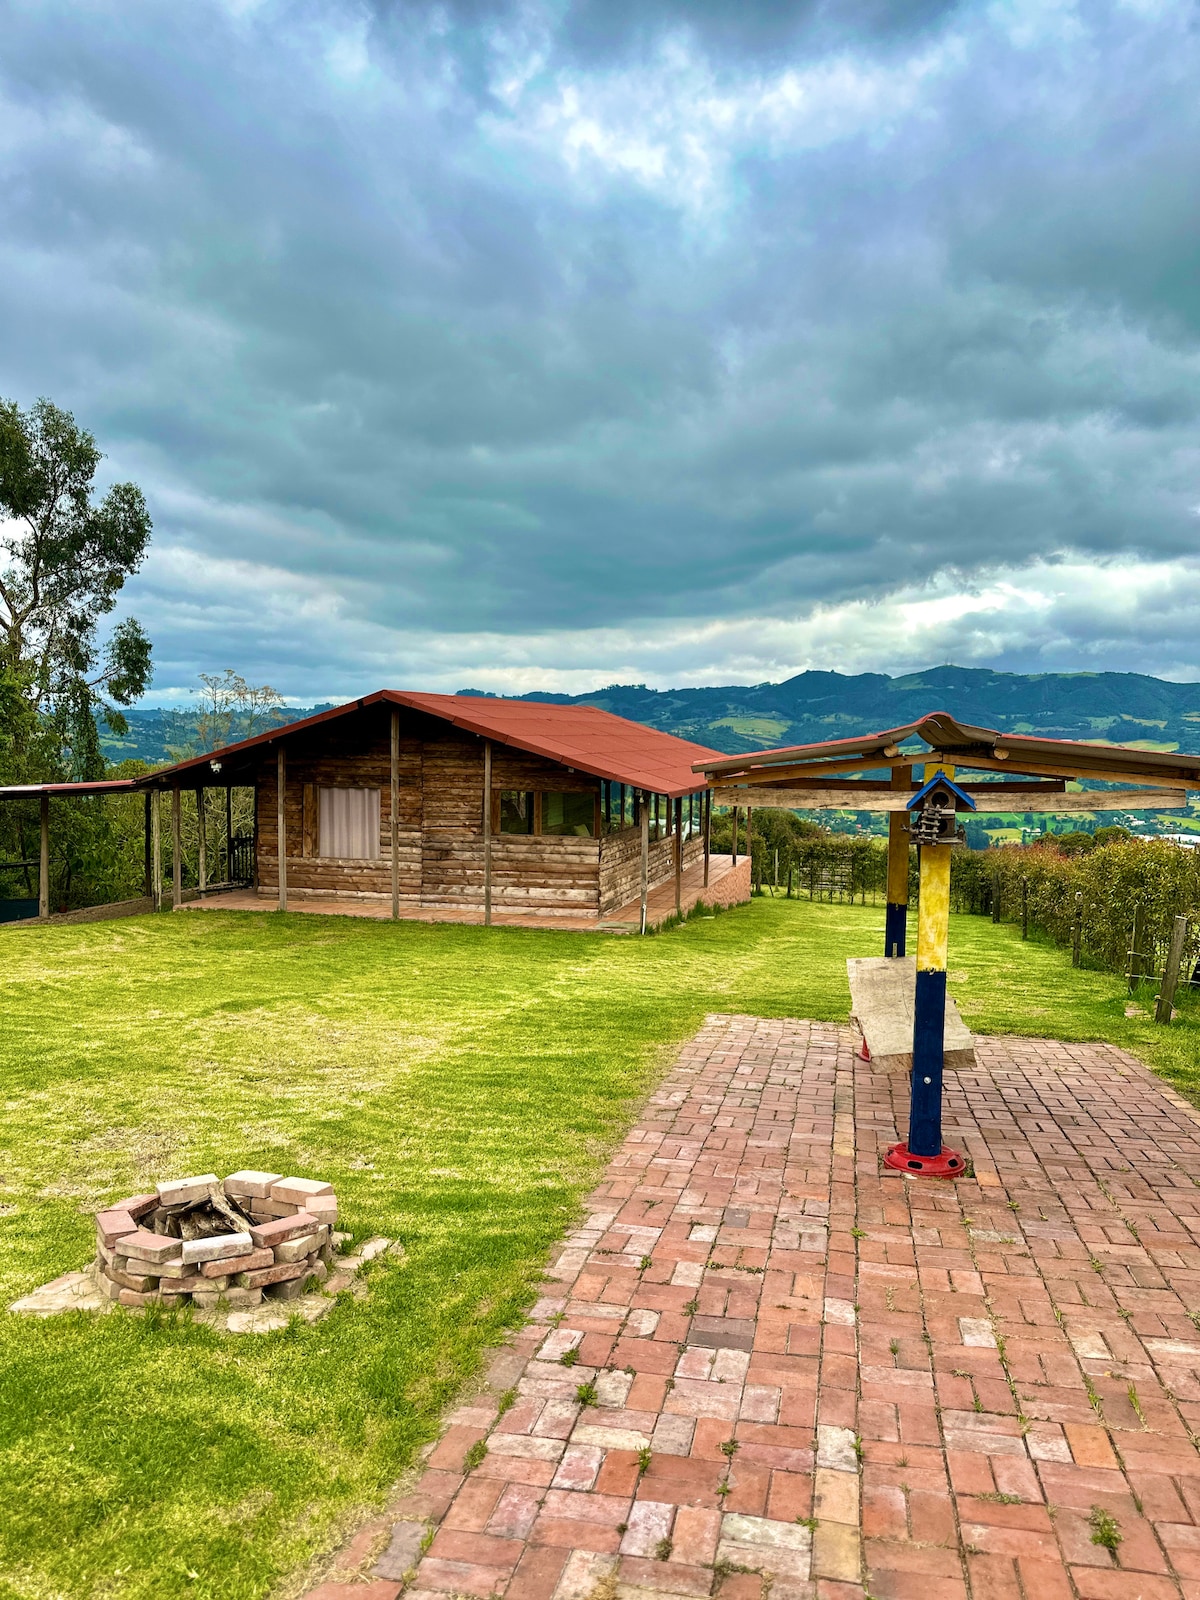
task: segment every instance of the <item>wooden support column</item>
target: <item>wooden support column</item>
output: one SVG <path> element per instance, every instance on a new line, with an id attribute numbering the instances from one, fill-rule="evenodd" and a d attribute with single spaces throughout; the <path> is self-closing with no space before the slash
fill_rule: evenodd
<path id="1" fill-rule="evenodd" d="M 647 926 L 648 896 L 649 842 L 649 810 L 646 792 L 642 791 L 639 809 L 640 827 L 640 933 L 645 936 Z"/>
<path id="2" fill-rule="evenodd" d="M 706 791 L 702 797 L 703 813 L 703 885 L 706 889 L 709 885 L 711 846 L 711 834 L 712 800 L 711 791 Z"/>
<path id="3" fill-rule="evenodd" d="M 277 753 L 277 846 L 278 868 L 278 910 L 287 911 L 287 844 L 285 798 L 286 794 L 286 759 L 284 747 L 280 744 Z"/>
<path id="4" fill-rule="evenodd" d="M 47 920 L 50 913 L 49 850 L 49 795 L 44 793 L 40 796 L 39 815 L 40 828 L 39 869 L 39 918 Z"/>
<path id="5" fill-rule="evenodd" d="M 178 782 L 173 785 L 171 806 L 173 892 L 172 909 L 178 908 L 182 902 L 182 868 L 181 791 Z"/>
<path id="6" fill-rule="evenodd" d="M 400 719 L 398 709 L 393 709 L 391 713 L 390 734 L 390 813 L 389 828 L 391 863 L 391 914 L 394 921 L 399 919 L 400 889 L 399 862 L 399 761 Z"/>
<path id="7" fill-rule="evenodd" d="M 161 829 L 161 794 L 157 792 L 152 796 L 153 802 L 151 814 L 152 848 L 153 865 L 152 870 L 152 886 L 153 908 L 155 912 L 161 911 L 163 899 L 162 892 L 162 852 Z"/>
<path id="8" fill-rule="evenodd" d="M 1188 930 L 1188 919 L 1184 916 L 1175 916 L 1173 923 L 1172 934 L 1160 993 L 1156 1004 L 1155 1023 L 1168 1024 L 1172 1021 L 1174 996 L 1178 984 L 1184 948 Z"/>
<path id="9" fill-rule="evenodd" d="M 682 915 L 683 834 L 682 825 L 682 798 L 675 800 L 675 908 L 677 914 Z"/>
<path id="10" fill-rule="evenodd" d="M 887 881 L 885 919 L 885 957 L 904 957 L 906 952 L 906 925 L 909 890 L 909 837 L 907 812 L 890 812 L 888 823 Z M 910 786 L 910 773 L 908 767 L 892 767 L 890 776 L 891 788 L 907 790 Z"/>
<path id="11" fill-rule="evenodd" d="M 735 868 L 738 863 L 738 808 L 735 804 L 732 809 L 732 864 Z"/>
<path id="12" fill-rule="evenodd" d="M 153 894 L 153 884 L 152 871 L 153 867 L 152 814 L 153 795 L 149 789 L 144 795 L 144 861 L 143 894 L 148 897 Z"/>
<path id="13" fill-rule="evenodd" d="M 195 790 L 196 801 L 198 836 L 198 888 L 202 894 L 208 887 L 206 835 L 206 789 L 202 785 Z"/>
<path id="14" fill-rule="evenodd" d="M 483 759 L 483 830 L 484 852 L 484 925 L 490 927 L 492 920 L 492 745 L 490 740 L 485 740 Z"/>
<path id="15" fill-rule="evenodd" d="M 753 891 L 753 881 L 754 875 L 752 845 L 752 807 L 746 806 L 746 854 L 750 867 L 751 888 Z"/>
<path id="16" fill-rule="evenodd" d="M 225 880 L 228 882 L 232 881 L 232 844 L 233 834 L 232 811 L 232 785 L 226 783 L 225 812 L 226 862 L 225 871 Z"/>

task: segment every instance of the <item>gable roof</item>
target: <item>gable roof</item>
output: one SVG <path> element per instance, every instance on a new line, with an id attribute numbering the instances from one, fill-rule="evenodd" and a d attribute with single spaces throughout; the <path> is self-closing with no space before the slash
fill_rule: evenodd
<path id="1" fill-rule="evenodd" d="M 282 743 L 320 724 L 374 705 L 394 705 L 434 716 L 468 732 L 535 754 L 597 777 L 672 797 L 690 794 L 705 786 L 696 776 L 697 764 L 720 757 L 718 751 L 617 716 L 598 707 L 388 690 L 376 693 L 154 772 L 137 782 L 145 786 L 164 787 L 216 761 L 223 762 L 262 745 Z"/>
<path id="2" fill-rule="evenodd" d="M 1133 777 L 1176 787 L 1200 787 L 1200 755 L 1139 749 L 1088 741 L 1046 739 L 1035 735 L 1013 734 L 960 723 L 944 711 L 934 711 L 910 724 L 873 734 L 700 761 L 696 767 L 710 779 L 727 783 L 752 774 L 761 781 L 770 779 L 771 768 L 803 769 L 806 765 L 820 766 L 826 772 L 883 766 L 902 754 L 900 747 L 910 739 L 919 738 L 932 748 L 970 767 L 975 760 L 1016 773 L 1051 774 L 1067 778 L 1122 779 Z"/>

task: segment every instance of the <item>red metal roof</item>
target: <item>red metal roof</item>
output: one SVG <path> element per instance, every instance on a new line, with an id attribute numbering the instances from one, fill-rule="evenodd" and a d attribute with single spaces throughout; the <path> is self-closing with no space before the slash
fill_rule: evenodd
<path id="1" fill-rule="evenodd" d="M 615 715 L 597 707 L 387 690 L 382 691 L 155 772 L 139 782 L 160 786 L 214 762 L 223 762 L 254 747 L 285 740 L 321 723 L 376 704 L 393 704 L 431 715 L 477 735 L 542 756 L 597 777 L 673 797 L 691 794 L 704 786 L 694 773 L 696 764 L 720 756 L 715 750 Z"/>
<path id="2" fill-rule="evenodd" d="M 138 786 L 139 780 L 132 778 L 121 779 L 54 783 L 42 783 L 0 786 L 0 798 L 38 797 L 43 794 L 77 796 L 133 790 Z"/>
<path id="3" fill-rule="evenodd" d="M 1024 772 L 1023 761 L 1030 763 L 1035 772 L 1058 768 L 1062 775 L 1103 779 L 1109 771 L 1116 775 L 1132 774 L 1169 785 L 1200 786 L 1200 755 L 1146 750 L 1097 742 L 1049 739 L 1027 734 L 1012 734 L 956 722 L 947 712 L 935 711 L 907 725 L 873 734 L 699 761 L 696 768 L 714 781 L 730 782 L 737 774 L 765 774 L 773 767 L 789 767 L 835 763 L 845 768 L 884 766 L 906 740 L 917 736 L 936 751 L 956 756 L 968 767 L 973 754 L 990 762 L 1005 761 L 1008 772 Z"/>

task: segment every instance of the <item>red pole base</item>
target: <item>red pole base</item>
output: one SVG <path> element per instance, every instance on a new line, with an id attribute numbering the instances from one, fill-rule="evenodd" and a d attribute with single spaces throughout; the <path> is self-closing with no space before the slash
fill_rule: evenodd
<path id="1" fill-rule="evenodd" d="M 857 1054 L 859 1059 L 865 1062 L 869 1062 L 872 1058 L 864 1035 L 861 1039 L 860 1048 Z"/>
<path id="2" fill-rule="evenodd" d="M 884 1158 L 884 1166 L 910 1175 L 952 1179 L 962 1176 L 965 1171 L 965 1162 L 960 1153 L 948 1147 L 943 1147 L 939 1155 L 930 1157 L 914 1155 L 909 1150 L 906 1142 L 899 1142 L 888 1149 Z"/>

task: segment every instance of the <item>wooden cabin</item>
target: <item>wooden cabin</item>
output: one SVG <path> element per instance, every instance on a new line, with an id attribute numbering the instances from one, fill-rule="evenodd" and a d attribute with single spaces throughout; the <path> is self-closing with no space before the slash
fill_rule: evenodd
<path id="1" fill-rule="evenodd" d="M 280 904 L 328 896 L 392 903 L 397 912 L 416 908 L 604 916 L 707 858 L 709 806 L 692 764 L 717 755 L 709 749 L 592 707 L 386 690 L 156 773 L 140 782 L 165 790 L 252 785 L 255 792 L 254 888 Z"/>

